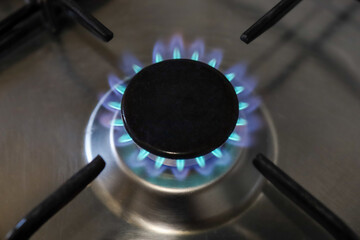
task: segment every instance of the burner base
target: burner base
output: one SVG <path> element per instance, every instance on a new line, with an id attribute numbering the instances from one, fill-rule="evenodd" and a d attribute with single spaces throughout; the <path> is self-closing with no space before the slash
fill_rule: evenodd
<path id="1" fill-rule="evenodd" d="M 250 148 L 244 148 L 233 146 L 234 160 L 224 172 L 215 178 L 209 178 L 201 184 L 193 187 L 186 187 L 185 183 L 192 180 L 188 177 L 176 187 L 156 184 L 160 181 L 166 181 L 168 175 L 163 175 L 150 179 L 141 178 L 126 164 L 126 157 L 131 154 L 135 145 L 127 147 L 119 154 L 113 140 L 113 130 L 103 127 L 98 118 L 104 111 L 101 100 L 90 118 L 86 133 L 85 146 L 87 160 L 92 158 L 99 153 L 106 160 L 107 166 L 103 172 L 96 180 L 93 186 L 94 191 L 109 209 L 120 217 L 153 231 L 172 234 L 181 234 L 213 228 L 229 221 L 240 215 L 259 195 L 264 180 L 260 173 L 253 167 L 252 160 L 257 153 L 261 152 L 269 156 L 273 159 L 277 159 L 276 136 L 271 121 L 264 107 L 259 108 L 255 113 L 263 122 L 263 128 L 251 134 L 256 138 Z M 113 113 L 115 119 L 117 113 Z"/>

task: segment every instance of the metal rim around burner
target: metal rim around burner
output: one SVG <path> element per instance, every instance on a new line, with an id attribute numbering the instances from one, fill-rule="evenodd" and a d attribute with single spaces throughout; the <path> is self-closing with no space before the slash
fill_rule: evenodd
<path id="1" fill-rule="evenodd" d="M 86 130 L 85 145 L 86 159 L 91 160 L 96 154 L 101 154 L 106 161 L 107 166 L 99 177 L 94 182 L 93 189 L 105 205 L 118 216 L 153 231 L 171 234 L 182 234 L 211 228 L 235 218 L 255 200 L 259 193 L 264 180 L 252 165 L 251 160 L 260 150 L 276 161 L 277 157 L 277 144 L 275 131 L 270 118 L 264 106 L 258 109 L 257 114 L 264 120 L 262 130 L 257 132 L 256 136 L 259 141 L 238 155 L 236 160 L 226 172 L 217 178 L 196 187 L 184 188 L 176 188 L 162 187 L 141 178 L 130 169 L 125 162 L 124 155 L 120 155 L 114 143 L 111 129 L 105 130 L 98 118 L 105 110 L 100 102 L 92 114 Z M 206 206 L 194 209 L 196 212 L 186 213 L 189 205 Z M 166 220 L 158 217 L 165 216 Z M 181 208 L 174 208 L 175 204 Z M 191 218 L 196 215 L 196 219 Z"/>
<path id="2" fill-rule="evenodd" d="M 147 148 L 149 151 L 140 146 L 139 138 L 132 133 L 133 119 L 127 122 L 130 115 L 139 113 L 135 102 L 132 106 L 137 111 L 129 112 L 127 101 L 142 97 L 135 86 L 135 97 L 125 97 L 137 77 L 157 66 L 163 66 L 181 63 L 178 67 L 187 63 L 193 66 L 204 66 L 205 72 L 218 74 L 218 69 L 221 62 L 221 54 L 216 51 L 204 57 L 203 42 L 195 42 L 186 53 L 181 37 L 173 36 L 167 49 L 157 43 L 154 48 L 153 57 L 153 65 L 144 68 L 136 58 L 127 56 L 124 60 L 124 72 L 133 80 L 129 83 L 113 75 L 109 76 L 109 84 L 111 88 L 98 104 L 92 114 L 86 131 L 85 148 L 88 160 L 99 153 L 106 160 L 107 166 L 94 185 L 94 190 L 108 208 L 122 218 L 157 232 L 181 234 L 208 229 L 218 226 L 235 218 L 257 198 L 264 180 L 261 175 L 252 165 L 252 160 L 259 151 L 277 161 L 277 144 L 273 125 L 264 106 L 261 106 L 260 98 L 253 93 L 256 83 L 253 77 L 247 75 L 246 65 L 239 63 L 232 66 L 220 73 L 222 86 L 232 85 L 231 93 L 215 95 L 213 96 L 231 96 L 235 91 L 238 111 L 230 108 L 229 112 L 238 112 L 234 130 L 223 144 L 209 153 L 199 157 L 193 152 L 190 159 L 177 159 L 183 152 L 176 148 L 174 152 L 178 152 L 177 158 L 163 157 L 153 149 Z M 152 77 L 144 77 L 151 83 L 152 91 L 157 91 L 163 81 L 155 85 Z M 151 101 L 151 91 L 149 91 L 145 100 Z M 172 91 L 172 87 L 166 87 L 165 95 Z M 178 98 L 182 98 L 182 91 L 178 91 Z M 149 114 L 141 115 L 149 121 Z M 205 89 L 210 86 L 203 86 L 196 89 Z M 183 79 L 175 75 L 173 79 Z M 170 84 L 176 86 L 177 82 L 175 81 Z M 191 108 L 191 103 L 184 106 Z M 197 70 L 189 72 L 194 75 Z M 228 82 L 224 83 L 224 75 Z M 171 58 L 175 60 L 165 60 Z"/>

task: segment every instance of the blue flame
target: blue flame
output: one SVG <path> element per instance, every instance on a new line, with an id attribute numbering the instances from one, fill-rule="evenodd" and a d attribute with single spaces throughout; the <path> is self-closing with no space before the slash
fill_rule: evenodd
<path id="1" fill-rule="evenodd" d="M 240 141 L 241 139 L 241 138 L 237 133 L 233 132 L 229 137 L 230 140 L 235 141 Z"/>
<path id="2" fill-rule="evenodd" d="M 123 85 L 119 85 L 115 87 L 115 88 L 118 93 L 124 94 L 124 93 L 126 89 L 127 88 Z"/>
<path id="3" fill-rule="evenodd" d="M 120 143 L 126 143 L 132 141 L 132 139 L 129 134 L 125 134 L 121 136 L 118 140 Z"/>
<path id="4" fill-rule="evenodd" d="M 197 157 L 196 160 L 196 161 L 201 168 L 205 167 L 205 160 L 203 156 L 199 156 L 201 157 Z"/>
<path id="5" fill-rule="evenodd" d="M 117 127 L 121 127 L 125 125 L 124 124 L 122 119 L 115 119 L 113 122 L 113 126 Z"/>
<path id="6" fill-rule="evenodd" d="M 240 86 L 236 86 L 238 87 L 235 87 L 235 90 L 236 94 L 239 94 L 243 92 L 244 91 L 244 87 Z"/>
<path id="7" fill-rule="evenodd" d="M 176 47 L 173 52 L 173 59 L 180 59 L 181 57 L 181 55 L 180 50 Z"/>
<path id="8" fill-rule="evenodd" d="M 134 64 L 133 63 L 132 68 L 136 74 L 137 73 L 140 71 L 141 71 L 142 68 L 136 64 Z"/>
<path id="9" fill-rule="evenodd" d="M 240 102 L 239 105 L 239 110 L 243 110 L 245 109 L 250 105 L 248 103 L 244 102 Z"/>
<path id="10" fill-rule="evenodd" d="M 183 40 L 181 36 L 182 35 L 176 35 L 171 39 L 170 44 L 170 49 L 172 54 L 172 58 L 175 59 L 179 59 L 183 57 L 184 53 L 184 45 Z"/>
<path id="11" fill-rule="evenodd" d="M 224 145 L 229 144 L 241 147 L 247 147 L 251 142 L 251 136 L 247 135 L 247 132 L 255 131 L 261 126 L 261 122 L 251 113 L 260 105 L 260 99 L 253 96 L 253 91 L 256 85 L 254 78 L 246 76 L 246 64 L 237 64 L 224 71 L 225 76 L 233 86 L 239 101 L 239 108 L 240 112 L 234 132 L 230 135 L 227 142 L 223 145 L 206 155 L 191 159 L 186 159 L 168 160 L 164 157 L 156 156 L 145 150 L 137 146 L 125 129 L 123 120 L 121 118 L 112 120 L 110 115 L 103 114 L 100 119 L 101 123 L 107 127 L 114 126 L 114 139 L 117 147 L 121 147 L 131 144 L 140 148 L 134 155 L 134 159 L 128 163 L 131 168 L 144 168 L 150 177 L 157 177 L 165 171 L 170 171 L 177 180 L 182 181 L 188 177 L 191 171 L 195 171 L 204 176 L 208 176 L 212 174 L 216 166 L 228 166 L 232 160 L 231 155 Z M 214 50 L 209 54 L 205 54 L 205 43 L 201 40 L 197 40 L 191 44 L 189 48 L 185 49 L 183 40 L 180 35 L 175 35 L 167 45 L 160 41 L 155 44 L 152 55 L 152 63 L 158 63 L 167 59 L 174 59 L 187 58 L 196 61 L 201 61 L 215 68 L 219 69 L 222 59 L 222 52 L 218 50 Z M 121 109 L 121 99 L 126 90 L 126 83 L 115 75 L 111 73 L 108 77 L 109 84 L 113 91 L 104 102 L 103 106 L 111 112 L 116 113 Z M 140 72 L 143 67 L 140 61 L 130 54 L 124 55 L 122 67 L 127 79 Z"/>
<path id="12" fill-rule="evenodd" d="M 123 83 L 123 81 L 118 78 L 115 74 L 109 74 L 108 77 L 108 82 L 110 87 L 113 88 L 117 86 L 118 85 Z"/>
<path id="13" fill-rule="evenodd" d="M 217 62 L 216 63 L 216 59 L 211 59 L 208 63 L 211 67 L 215 67 Z"/>
<path id="14" fill-rule="evenodd" d="M 199 53 L 200 52 L 196 51 L 192 54 L 191 59 L 197 61 L 199 60 Z"/>
<path id="15" fill-rule="evenodd" d="M 209 54 L 208 59 L 207 61 L 209 65 L 215 68 L 219 68 L 220 65 L 222 60 L 222 51 L 218 50 L 214 50 Z"/>
<path id="16" fill-rule="evenodd" d="M 155 164 L 155 168 L 159 169 L 163 164 L 165 160 L 165 158 L 163 157 L 157 157 Z"/>
<path id="17" fill-rule="evenodd" d="M 188 175 L 190 169 L 189 168 L 185 168 L 182 170 L 177 169 L 179 168 L 171 168 L 171 171 L 175 177 L 178 181 L 182 181 L 185 180 Z"/>
<path id="18" fill-rule="evenodd" d="M 219 149 L 214 149 L 216 150 L 212 151 L 213 155 L 217 157 L 217 158 L 221 158 L 223 155 L 220 149 L 218 148 Z"/>
<path id="19" fill-rule="evenodd" d="M 125 74 L 130 77 L 134 75 L 140 71 L 143 67 L 140 61 L 132 55 L 130 54 L 125 54 L 123 58 L 123 61 L 122 68 Z"/>
<path id="20" fill-rule="evenodd" d="M 177 168 L 179 171 L 183 171 L 185 164 L 185 160 L 181 159 L 177 160 L 176 161 Z"/>
<path id="21" fill-rule="evenodd" d="M 121 110 L 121 103 L 112 101 L 108 103 L 108 105 L 111 109 L 112 108 L 116 110 Z"/>
<path id="22" fill-rule="evenodd" d="M 139 152 L 138 157 L 137 155 L 137 160 L 141 161 L 145 159 L 149 154 L 149 152 L 143 149 L 142 148 Z"/>
<path id="23" fill-rule="evenodd" d="M 237 121 L 236 125 L 239 126 L 243 126 L 247 125 L 247 120 L 243 118 L 239 118 Z"/>
<path id="24" fill-rule="evenodd" d="M 246 65 L 244 64 L 238 64 L 231 67 L 231 68 L 225 71 L 225 75 L 228 79 L 229 81 L 233 81 L 237 82 L 238 81 L 242 81 L 245 75 L 246 71 Z"/>
<path id="25" fill-rule="evenodd" d="M 157 53 L 155 57 L 155 63 L 157 63 L 163 61 L 163 59 L 160 53 Z"/>
<path id="26" fill-rule="evenodd" d="M 153 161 L 145 161 L 145 168 L 147 172 L 147 174 L 151 177 L 157 177 L 163 173 L 166 169 L 166 167 L 160 162 L 162 161 L 161 158 L 155 163 L 155 165 Z"/>
<path id="27" fill-rule="evenodd" d="M 189 57 L 191 57 L 192 60 L 198 61 L 202 61 L 203 59 L 205 49 L 205 45 L 203 41 L 198 39 L 190 46 Z"/>
<path id="28" fill-rule="evenodd" d="M 166 50 L 164 44 L 160 41 L 158 41 L 155 45 L 153 51 L 152 57 L 152 61 L 153 63 L 157 63 L 163 61 L 166 54 Z"/>
<path id="29" fill-rule="evenodd" d="M 256 110 L 260 106 L 261 102 L 260 98 L 256 97 L 251 97 L 247 98 L 247 103 L 248 103 L 246 108 L 244 110 L 245 113 L 249 115 L 251 113 Z"/>
<path id="30" fill-rule="evenodd" d="M 235 73 L 229 73 L 225 75 L 228 79 L 230 81 L 232 81 L 234 79 L 235 75 Z"/>
<path id="31" fill-rule="evenodd" d="M 200 166 L 200 165 L 195 167 L 195 170 L 199 173 L 204 176 L 209 176 L 212 172 L 213 174 L 214 167 L 215 169 L 216 161 L 209 159 L 211 160 L 208 160 L 206 165 Z"/>

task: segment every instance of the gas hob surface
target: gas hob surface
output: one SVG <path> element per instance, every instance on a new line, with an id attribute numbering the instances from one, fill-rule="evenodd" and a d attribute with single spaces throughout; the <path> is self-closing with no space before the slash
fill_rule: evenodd
<path id="1" fill-rule="evenodd" d="M 0 61 L 0 191 L 0 236 L 4 236 L 17 222 L 26 213 L 86 163 L 84 143 L 85 131 L 89 118 L 99 99 L 99 95 L 108 90 L 107 77 L 109 73 L 123 74 L 119 70 L 119 62 L 123 53 L 130 52 L 146 65 L 150 65 L 153 46 L 158 39 L 168 39 L 175 33 L 179 33 L 189 42 L 202 37 L 207 49 L 220 48 L 224 54 L 222 65 L 226 68 L 239 61 L 247 63 L 251 74 L 256 77 L 258 85 L 256 90 L 270 115 L 275 131 L 274 150 L 277 164 L 346 222 L 356 232 L 360 235 L 360 166 L 358 140 L 360 133 L 358 122 L 360 118 L 360 71 L 357 65 L 360 60 L 359 40 L 360 36 L 360 3 L 352 0 L 334 1 L 316 0 L 304 1 L 270 30 L 249 45 L 243 44 L 239 39 L 240 34 L 278 1 L 237 0 L 215 1 L 113 1 L 109 0 L 91 12 L 114 32 L 114 39 L 107 44 L 98 41 L 77 25 L 71 25 L 57 37 L 41 32 Z M 266 184 L 262 189 L 262 193 L 235 219 L 215 228 L 193 232 L 177 234 L 149 230 L 115 215 L 90 187 L 85 190 L 38 231 L 33 239 L 231 239 L 273 240 L 278 239 L 332 239 L 324 230 L 270 185 Z M 23 1 L 7 1 L 0 2 L 0 18 L 4 17 L 23 4 Z"/>

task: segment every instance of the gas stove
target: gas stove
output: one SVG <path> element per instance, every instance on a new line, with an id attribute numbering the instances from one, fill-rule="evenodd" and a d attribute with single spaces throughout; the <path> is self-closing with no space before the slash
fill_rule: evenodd
<path id="1" fill-rule="evenodd" d="M 274 158 L 275 154 L 274 128 L 264 107 L 259 108 L 260 100 L 253 93 L 255 85 L 253 77 L 247 76 L 245 64 L 236 64 L 222 72 L 217 69 L 221 64 L 222 56 L 218 50 L 205 54 L 205 44 L 198 39 L 187 47 L 181 37 L 177 35 L 170 39 L 168 44 L 156 43 L 153 52 L 153 64 L 145 67 L 133 56 L 126 55 L 123 60 L 123 72 L 127 73 L 123 81 L 113 74 L 109 75 L 110 90 L 102 97 L 92 114 L 86 131 L 85 146 L 86 156 L 89 162 L 98 154 L 107 159 L 108 166 L 96 181 L 94 188 L 103 202 L 115 213 L 150 229 L 157 229 L 161 232 L 180 233 L 191 230 L 201 230 L 221 224 L 239 215 L 237 209 L 243 209 L 258 196 L 263 179 L 251 164 L 252 157 L 259 150 Z M 149 204 L 144 204 L 133 198 L 133 194 L 140 194 L 139 198 Z M 129 194 L 129 185 L 134 190 Z"/>
<path id="2" fill-rule="evenodd" d="M 359 109 L 360 73 L 355 64 L 359 54 L 356 39 L 360 22 L 356 15 L 360 7 L 356 1 L 326 2 L 315 0 L 301 3 L 275 26 L 248 45 L 239 41 L 239 35 L 277 2 L 255 1 L 148 1 L 112 1 L 89 3 L 91 12 L 102 24 L 82 10 L 77 17 L 86 18 L 79 22 L 101 39 L 108 41 L 114 31 L 114 40 L 105 44 L 90 35 L 80 26 L 67 23 L 56 36 L 46 31 L 38 31 L 1 57 L 0 105 L 2 132 L 0 139 L 0 185 L 2 190 L 0 235 L 5 236 L 16 224 L 19 229 L 30 217 L 21 218 L 87 163 L 92 172 L 89 176 L 93 182 L 35 233 L 32 239 L 326 239 L 330 239 L 338 229 L 331 231 L 324 224 L 324 215 L 334 220 L 342 230 L 360 232 L 360 206 L 358 149 L 355 143 L 360 130 L 356 125 Z M 20 1 L 4 1 L 0 15 L 4 17 L 24 3 Z M 89 182 L 85 181 L 82 187 L 76 188 L 77 177 L 66 183 L 79 193 Z M 59 26 L 50 22 L 46 30 Z"/>

